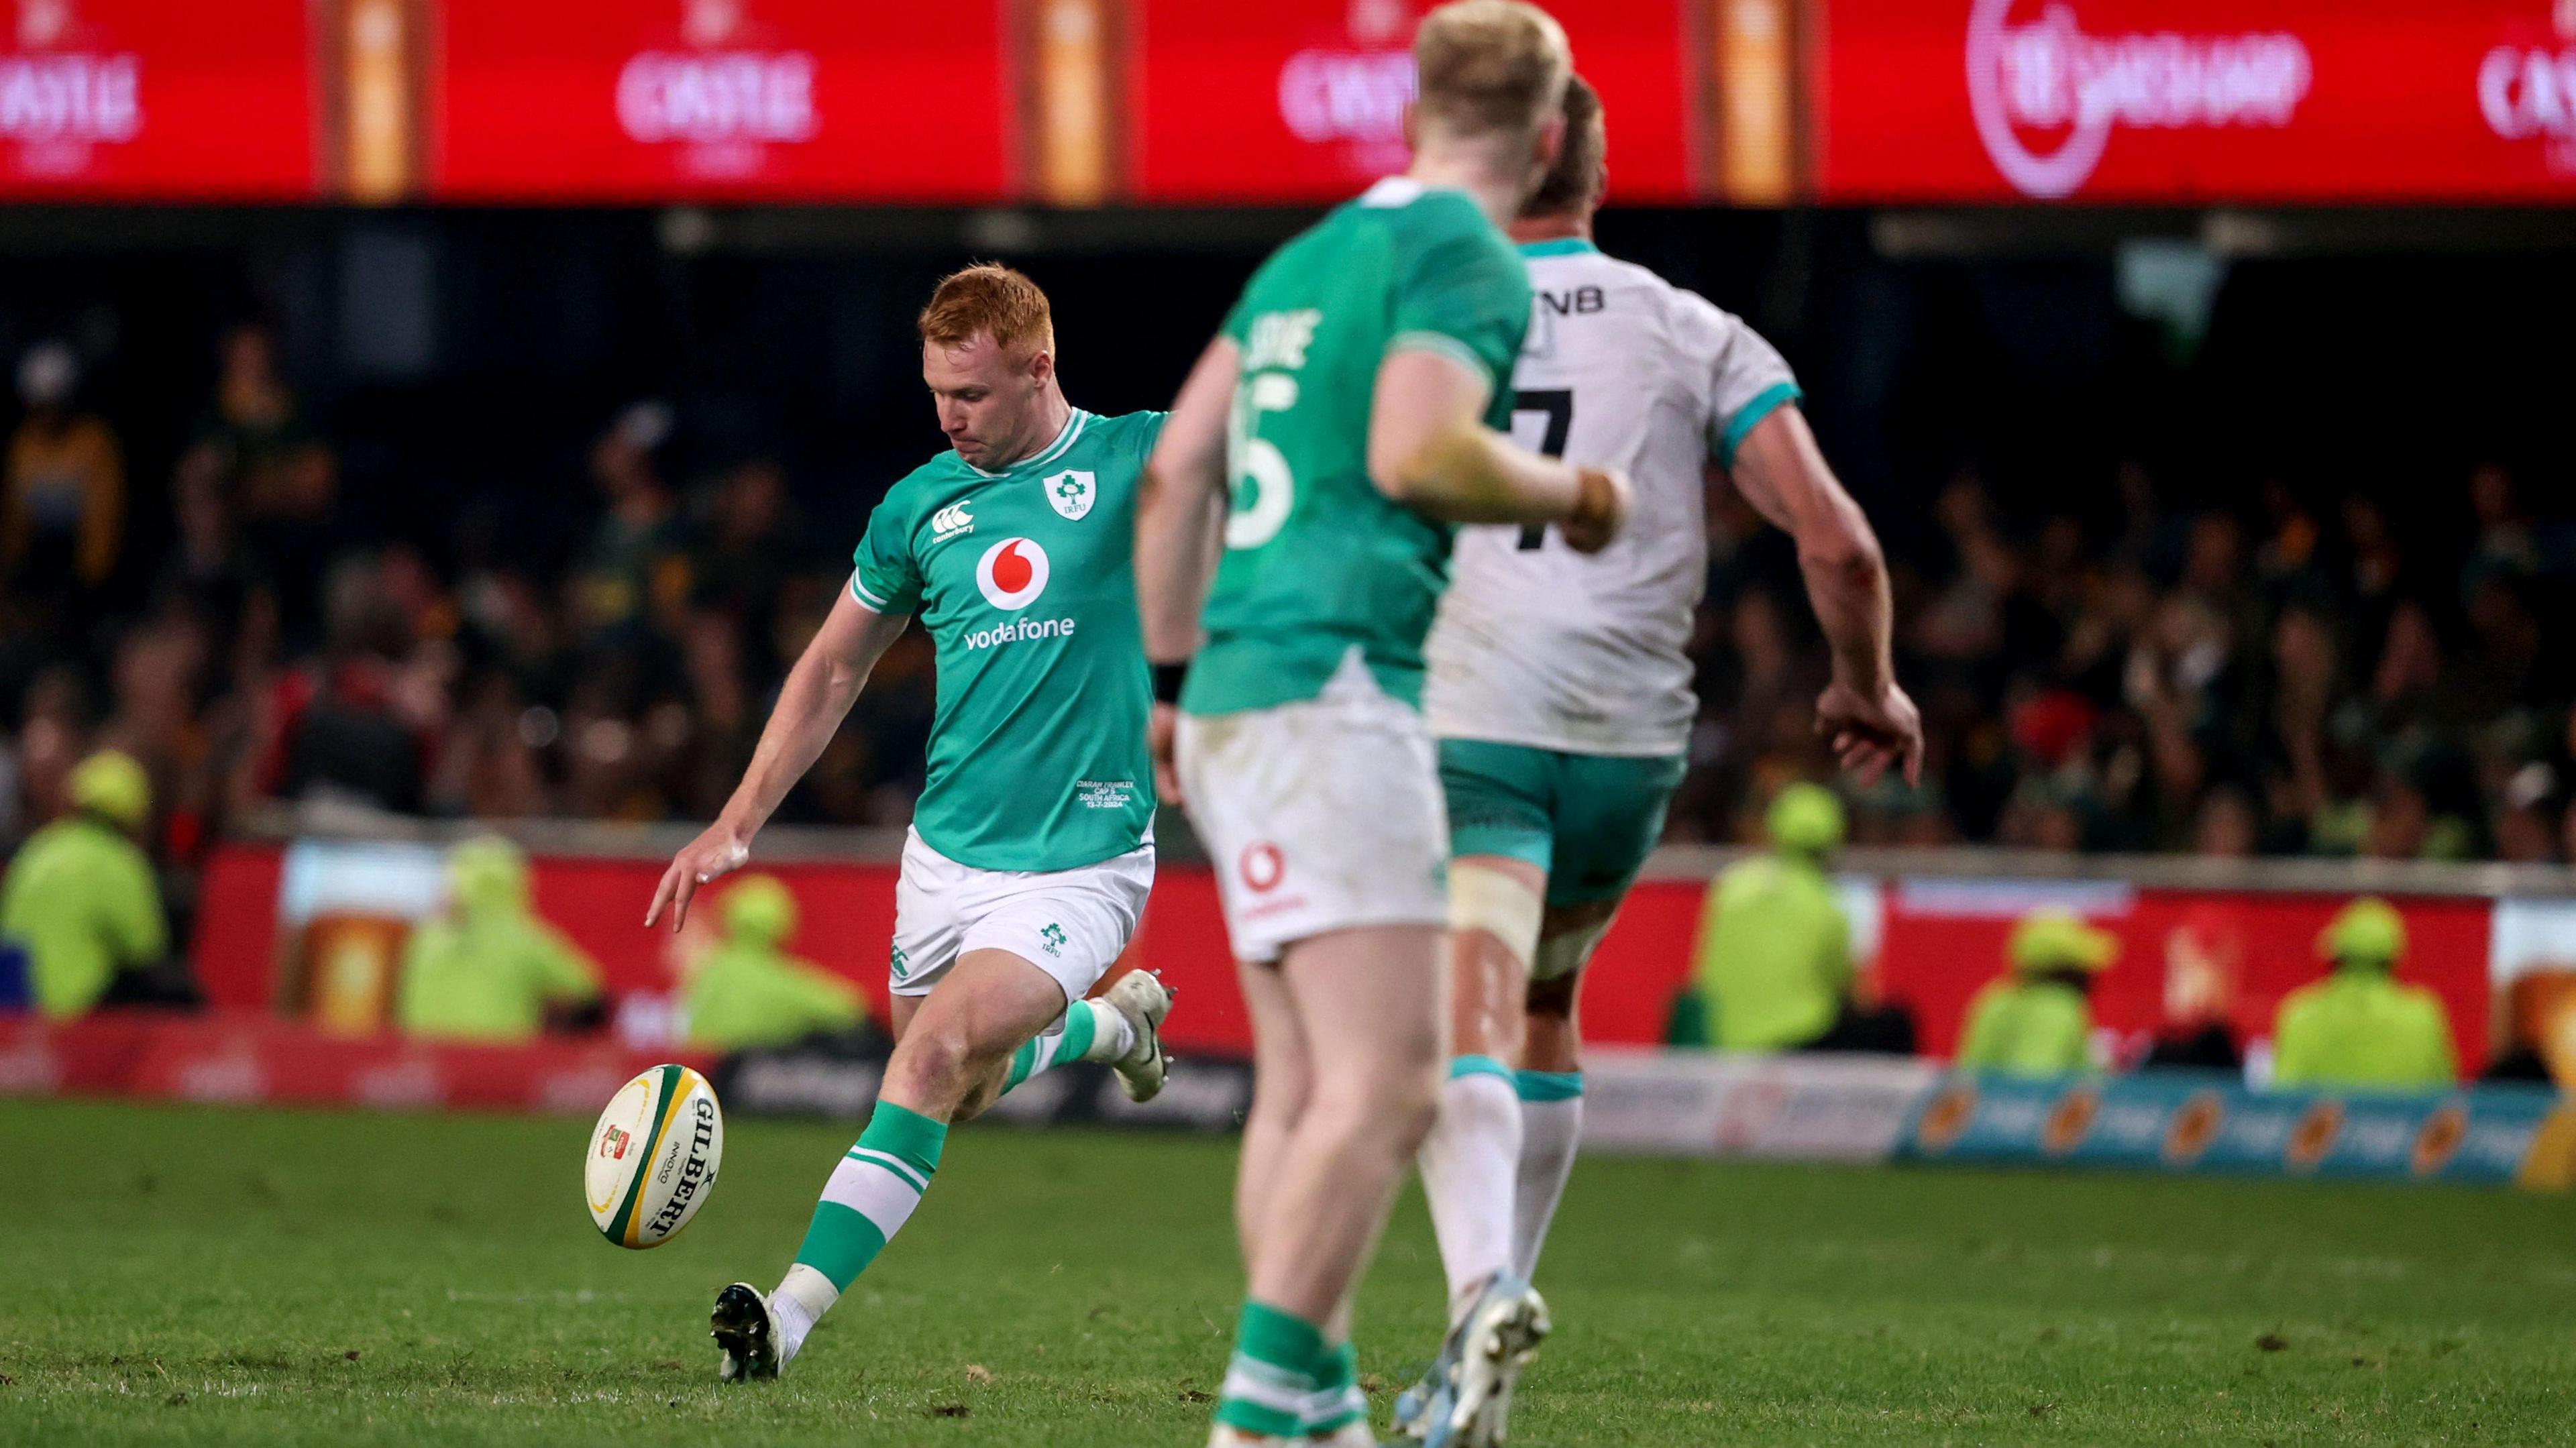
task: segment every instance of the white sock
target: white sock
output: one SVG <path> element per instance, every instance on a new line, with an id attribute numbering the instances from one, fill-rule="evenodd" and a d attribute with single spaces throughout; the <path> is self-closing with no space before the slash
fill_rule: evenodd
<path id="1" fill-rule="evenodd" d="M 817 1321 L 837 1300 L 839 1292 L 823 1272 L 801 1263 L 790 1266 L 778 1288 L 770 1296 L 770 1312 L 781 1365 L 794 1357 Z"/>
<path id="2" fill-rule="evenodd" d="M 1448 1284 L 1452 1322 L 1465 1312 L 1491 1277 L 1510 1269 L 1514 1203 L 1513 1173 L 1521 1150 L 1522 1118 L 1511 1074 L 1491 1057 L 1461 1056 L 1453 1060 L 1450 1077 L 1442 1089 L 1437 1121 L 1419 1153 L 1419 1162 Z"/>
<path id="3" fill-rule="evenodd" d="M 1087 999 L 1076 1003 L 1073 1008 L 1090 1011 L 1094 1021 L 1094 1033 L 1090 1044 L 1079 1059 L 1092 1062 L 1115 1062 L 1133 1049 L 1136 1041 L 1134 1029 L 1126 1017 L 1102 999 Z"/>
<path id="4" fill-rule="evenodd" d="M 1515 1077 L 1522 1131 L 1516 1181 L 1512 1255 L 1513 1271 L 1525 1281 L 1532 1279 L 1543 1244 L 1568 1179 L 1581 1134 L 1583 1081 L 1580 1072 L 1560 1073 L 1521 1071 Z"/>

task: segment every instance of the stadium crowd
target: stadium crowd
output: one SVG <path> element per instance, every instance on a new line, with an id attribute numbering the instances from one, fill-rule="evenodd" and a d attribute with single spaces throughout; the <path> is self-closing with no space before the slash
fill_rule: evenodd
<path id="1" fill-rule="evenodd" d="M 75 350 L 43 343 L 20 358 L 0 526 L 0 846 L 62 813 L 68 771 L 93 750 L 114 746 L 143 763 L 152 787 L 147 841 L 183 920 L 192 868 L 229 821 L 265 803 L 322 798 L 443 817 L 705 818 L 740 773 L 774 688 L 847 574 L 843 543 L 806 520 L 833 479 L 794 480 L 767 457 L 692 458 L 672 407 L 646 400 L 604 420 L 567 492 L 588 502 L 559 547 L 496 546 L 490 508 L 461 495 L 445 529 L 389 536 L 348 503 L 330 428 L 298 405 L 267 330 L 242 325 L 221 338 L 206 396 L 172 402 L 195 417 L 167 477 L 129 473 L 115 420 L 86 408 Z M 1925 708 L 1931 752 L 1919 789 L 1891 782 L 1849 800 L 1855 844 L 1990 842 L 2043 849 L 2557 860 L 2576 852 L 2571 582 L 2576 582 L 2576 516 L 2547 512 L 2499 465 L 2414 484 L 2459 499 L 2443 527 L 2399 527 L 2385 491 L 2269 481 L 2244 498 L 2197 501 L 2131 463 L 2099 500 L 2070 490 L 2060 511 L 2007 510 L 1971 470 L 1929 491 L 1925 517 L 1884 517 L 1898 597 L 1900 672 Z M 1758 840 L 1760 810 L 1788 781 L 1831 773 L 1808 725 L 1826 661 L 1783 546 L 1718 480 L 1712 488 L 1713 588 L 1697 622 L 1703 719 L 1670 831 L 1683 840 Z M 853 719 L 782 812 L 791 822 L 885 825 L 907 818 L 933 703 L 929 649 L 916 631 L 881 664 Z"/>

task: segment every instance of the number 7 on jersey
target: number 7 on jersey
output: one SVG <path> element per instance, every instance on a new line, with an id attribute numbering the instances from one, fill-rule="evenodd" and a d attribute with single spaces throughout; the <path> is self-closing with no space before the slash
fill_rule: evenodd
<path id="1" fill-rule="evenodd" d="M 1543 427 L 1534 449 L 1545 457 L 1558 458 L 1562 456 L 1573 418 L 1573 395 L 1570 389 L 1519 390 L 1515 396 L 1513 411 L 1515 436 L 1518 440 L 1523 431 L 1520 421 L 1524 414 L 1540 416 Z M 1521 531 L 1517 551 L 1537 551 L 1544 545 L 1545 525 L 1527 525 Z"/>

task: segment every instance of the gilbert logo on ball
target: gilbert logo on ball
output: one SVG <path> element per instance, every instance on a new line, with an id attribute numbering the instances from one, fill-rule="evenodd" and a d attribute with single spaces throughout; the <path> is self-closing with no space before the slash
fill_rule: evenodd
<path id="1" fill-rule="evenodd" d="M 721 1110 L 712 1087 L 700 1073 L 680 1064 L 657 1065 L 634 1077 L 617 1092 L 594 1126 L 585 1163 L 585 1198 L 595 1224 L 608 1241 L 625 1248 L 642 1249 L 660 1245 L 684 1228 L 707 1198 L 718 1173 L 724 1143 Z"/>
<path id="2" fill-rule="evenodd" d="M 977 584 L 984 597 L 997 608 L 1013 611 L 1023 609 L 1038 598 L 1049 582 L 1049 560 L 1043 548 L 1034 540 L 1020 536 L 1000 540 L 986 550 L 977 564 Z"/>

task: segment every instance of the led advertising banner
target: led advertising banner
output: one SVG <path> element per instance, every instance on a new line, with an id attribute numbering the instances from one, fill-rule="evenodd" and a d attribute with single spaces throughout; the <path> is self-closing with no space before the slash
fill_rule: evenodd
<path id="1" fill-rule="evenodd" d="M 1355 194 L 1372 180 L 1405 168 L 1402 115 L 1414 92 L 1411 36 L 1428 0 L 1281 0 L 1256 6 L 1210 5 L 1201 0 L 1132 0 L 1129 39 L 1130 168 L 1133 191 L 1144 200 L 1195 202 L 1328 201 Z M 1691 6 L 1678 0 L 1586 0 L 1553 8 L 1567 29 L 1580 69 L 1604 94 L 1614 195 L 1626 201 L 1673 201 L 1693 196 Z"/>
<path id="2" fill-rule="evenodd" d="M 310 198 L 315 188 L 315 129 L 305 0 L 228 0 L 222 4 L 179 5 L 165 0 L 16 0 L 0 12 L 0 196 L 12 199 L 136 199 L 237 200 Z"/>
<path id="3" fill-rule="evenodd" d="M 2119 203 L 2524 201 L 2576 199 L 2576 6 L 2553 0 L 1815 0 L 1809 103 L 1818 198 L 1830 202 L 2090 201 Z"/>
<path id="4" fill-rule="evenodd" d="M 1008 190 L 1002 7 L 996 4 L 910 5 L 838 0 L 441 0 L 433 64 L 430 192 L 439 199 L 525 201 L 653 201 L 673 199 L 987 201 Z"/>

